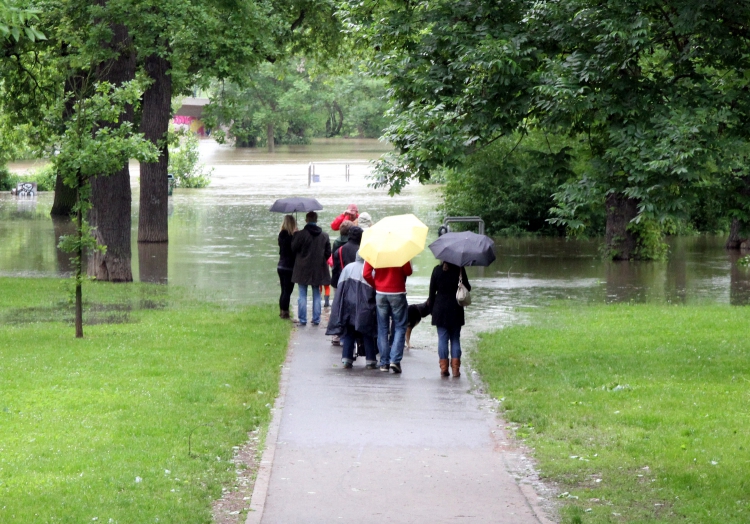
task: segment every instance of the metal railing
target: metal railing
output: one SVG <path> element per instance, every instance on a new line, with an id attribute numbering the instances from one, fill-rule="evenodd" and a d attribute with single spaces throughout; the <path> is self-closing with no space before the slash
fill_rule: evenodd
<path id="1" fill-rule="evenodd" d="M 469 223 L 478 222 L 478 233 L 483 235 L 485 232 L 485 225 L 484 221 L 481 217 L 477 216 L 464 216 L 460 217 L 445 217 L 441 229 L 444 232 L 450 232 L 450 223 Z"/>
<path id="2" fill-rule="evenodd" d="M 344 167 L 344 177 L 346 182 L 350 181 L 351 172 L 350 168 L 351 164 L 370 164 L 366 161 L 353 161 L 348 163 L 334 162 L 310 162 L 308 166 L 308 187 L 310 187 L 312 183 L 320 182 L 320 175 L 316 174 L 316 164 L 333 165 L 340 165 Z"/>

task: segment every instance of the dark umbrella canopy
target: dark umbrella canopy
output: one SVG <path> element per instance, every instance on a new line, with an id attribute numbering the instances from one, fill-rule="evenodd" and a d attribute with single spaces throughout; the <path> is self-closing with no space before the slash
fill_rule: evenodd
<path id="1" fill-rule="evenodd" d="M 323 206 L 314 198 L 298 197 L 290 197 L 276 200 L 273 205 L 269 209 L 269 211 L 274 212 L 283 213 L 304 212 L 322 210 Z"/>
<path id="2" fill-rule="evenodd" d="M 485 235 L 481 235 L 471 232 L 445 233 L 428 246 L 437 259 L 446 262 L 459 266 L 489 266 L 496 258 L 494 251 L 494 241 Z"/>

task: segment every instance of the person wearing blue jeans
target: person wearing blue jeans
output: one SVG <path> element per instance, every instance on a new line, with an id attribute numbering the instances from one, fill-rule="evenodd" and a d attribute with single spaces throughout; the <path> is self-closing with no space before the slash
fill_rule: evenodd
<path id="1" fill-rule="evenodd" d="M 443 360 L 447 360 L 448 358 L 460 360 L 462 354 L 460 342 L 460 338 L 461 326 L 447 327 L 441 327 L 437 326 L 438 342 L 438 351 L 439 359 Z M 450 353 L 449 350 L 449 344 L 450 346 Z"/>
<path id="2" fill-rule="evenodd" d="M 292 282 L 298 285 L 298 321 L 300 326 L 305 326 L 307 322 L 307 287 L 312 286 L 313 313 L 312 324 L 317 326 L 321 320 L 321 295 L 319 286 L 330 286 L 331 280 L 327 259 L 331 256 L 331 244 L 328 236 L 317 224 L 317 212 L 311 211 L 306 214 L 306 224 L 303 229 L 294 234 L 291 245 L 291 249 L 295 256 L 292 277 Z"/>
<path id="3" fill-rule="evenodd" d="M 403 357 L 406 330 L 408 323 L 408 305 L 405 293 L 393 294 L 376 293 L 376 299 L 378 319 L 378 348 L 380 352 L 380 369 L 384 371 L 391 369 L 396 373 L 401 373 L 400 363 Z M 392 319 L 394 327 L 392 339 L 389 336 L 389 326 Z"/>
<path id="4" fill-rule="evenodd" d="M 308 285 L 298 284 L 298 322 L 300 326 L 305 326 L 307 322 L 307 294 Z M 318 325 L 321 320 L 321 295 L 319 286 L 312 285 L 312 290 L 312 325 Z"/>
<path id="5" fill-rule="evenodd" d="M 391 370 L 395 373 L 402 373 L 401 362 L 403 355 L 405 337 L 408 321 L 408 306 L 406 296 L 406 278 L 412 274 L 412 268 L 410 262 L 398 267 L 374 268 L 369 262 L 365 261 L 363 271 L 363 277 L 376 291 L 376 297 L 378 329 L 378 348 L 380 352 L 380 370 L 384 372 Z M 392 343 L 389 344 L 389 326 L 392 318 L 394 325 L 394 333 Z"/>
<path id="6" fill-rule="evenodd" d="M 345 332 L 340 339 L 342 346 L 342 362 L 345 368 L 351 368 L 354 360 L 354 353 L 358 334 L 353 326 L 347 326 Z M 374 369 L 376 364 L 377 348 L 376 338 L 365 334 L 362 338 L 365 351 L 366 365 L 367 369 Z"/>
<path id="7" fill-rule="evenodd" d="M 450 346 L 450 367 L 455 378 L 460 377 L 461 352 L 460 339 L 461 328 L 465 323 L 465 316 L 464 307 L 459 304 L 456 297 L 459 281 L 470 291 L 471 287 L 465 269 L 449 263 L 443 262 L 434 268 L 431 277 L 428 298 L 428 304 L 431 309 L 432 325 L 437 327 L 439 363 L 441 376 L 449 378 L 449 344 Z"/>

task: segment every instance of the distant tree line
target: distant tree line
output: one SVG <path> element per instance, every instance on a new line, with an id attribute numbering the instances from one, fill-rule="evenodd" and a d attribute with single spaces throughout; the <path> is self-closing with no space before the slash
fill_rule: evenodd
<path id="1" fill-rule="evenodd" d="M 272 150 L 276 144 L 293 144 L 308 143 L 312 137 L 349 137 L 372 138 L 380 137 L 387 124 L 385 113 L 387 109 L 385 82 L 364 74 L 356 68 L 343 72 L 322 70 L 310 61 L 299 56 L 280 62 L 263 64 L 236 81 L 214 83 L 211 93 L 211 104 L 205 108 L 203 120 L 212 130 L 212 135 L 221 142 L 228 140 L 238 147 L 253 147 L 264 146 Z"/>

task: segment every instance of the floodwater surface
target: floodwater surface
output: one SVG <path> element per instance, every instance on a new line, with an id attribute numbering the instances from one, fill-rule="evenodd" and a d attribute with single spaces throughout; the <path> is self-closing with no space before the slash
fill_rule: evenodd
<path id="1" fill-rule="evenodd" d="M 229 303 L 275 303 L 279 293 L 276 266 L 279 251 L 275 241 L 283 215 L 267 212 L 274 199 L 290 196 L 313 196 L 323 204 L 319 222 L 334 240 L 339 235 L 326 226 L 352 202 L 371 214 L 375 221 L 387 215 L 414 213 L 431 228 L 427 243 L 435 239 L 441 222 L 439 186 L 410 185 L 399 195 L 391 198 L 386 190 L 369 188 L 370 161 L 380 156 L 388 146 L 373 140 L 344 140 L 318 141 L 311 145 L 281 147 L 274 153 L 256 149 L 236 149 L 208 140 L 200 142 L 201 160 L 214 170 L 211 186 L 204 189 L 176 189 L 169 203 L 169 245 L 140 245 L 135 242 L 138 214 L 138 164 L 131 164 L 133 192 L 133 269 L 136 279 L 181 286 Z M 467 310 L 467 328 L 472 331 L 498 328 L 523 319 L 523 310 L 561 301 L 576 303 L 611 302 L 717 302 L 741 305 L 750 302 L 750 271 L 736 265 L 738 254 L 725 252 L 721 237 L 698 236 L 670 239 L 671 255 L 667 262 L 606 262 L 599 257 L 599 240 L 571 240 L 542 238 L 496 239 L 498 260 L 488 268 L 467 268 L 472 290 L 473 305 Z M 32 200 L 18 200 L 7 193 L 0 195 L 0 276 L 69 276 L 68 255 L 56 250 L 57 237 L 70 231 L 69 223 L 48 218 L 54 195 L 44 192 Z M 413 261 L 415 273 L 408 281 L 409 302 L 420 302 L 426 299 L 431 271 L 437 263 L 428 248 Z M 434 344 L 434 330 L 419 326 L 417 344 Z M 312 161 L 320 181 L 308 186 L 308 168 Z M 19 172 L 29 168 L 29 163 L 11 166 Z M 350 179 L 344 177 L 349 163 Z"/>

